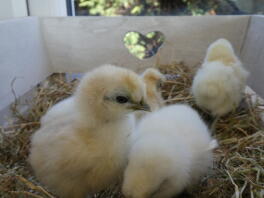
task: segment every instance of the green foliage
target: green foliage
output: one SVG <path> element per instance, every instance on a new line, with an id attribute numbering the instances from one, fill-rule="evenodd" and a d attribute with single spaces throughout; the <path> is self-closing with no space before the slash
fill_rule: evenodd
<path id="1" fill-rule="evenodd" d="M 111 16 L 126 15 L 194 15 L 217 14 L 240 14 L 242 13 L 236 5 L 236 3 L 232 0 L 75 0 L 80 10 L 83 10 L 82 14 L 91 15 Z M 88 13 L 84 13 L 86 8 L 87 12 Z"/>
<path id="2" fill-rule="evenodd" d="M 129 32 L 125 35 L 124 39 L 124 43 L 127 48 L 128 48 L 129 52 L 135 56 L 140 59 L 149 58 L 156 54 L 160 46 L 161 46 L 165 39 L 165 37 L 162 33 L 158 31 L 154 31 L 154 32 L 147 33 L 146 35 L 142 35 L 141 33 L 135 32 Z"/>
<path id="3" fill-rule="evenodd" d="M 121 15 L 140 15 L 144 13 L 145 14 L 150 15 L 154 13 L 159 11 L 158 4 L 157 0 L 142 0 L 144 1 L 138 0 L 77 0 L 79 3 L 79 7 L 86 7 L 88 10 L 90 15 L 114 16 Z"/>
<path id="4" fill-rule="evenodd" d="M 126 47 L 127 47 L 130 52 L 130 53 L 134 55 L 140 59 L 142 59 L 144 58 L 146 49 L 144 45 L 144 40 L 143 42 L 140 38 L 140 34 L 136 32 L 129 32 L 125 35 L 124 39 L 124 43 Z"/>
<path id="5" fill-rule="evenodd" d="M 189 12 L 189 14 L 194 16 L 205 15 L 209 10 L 213 10 L 217 8 L 217 1 L 211 0 L 198 0 L 200 1 L 194 0 L 181 0 L 186 3 L 186 9 L 187 15 Z"/>

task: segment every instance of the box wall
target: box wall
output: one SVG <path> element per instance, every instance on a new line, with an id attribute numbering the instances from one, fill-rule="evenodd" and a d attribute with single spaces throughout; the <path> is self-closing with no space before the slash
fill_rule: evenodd
<path id="1" fill-rule="evenodd" d="M 190 66 L 198 64 L 204 58 L 205 52 L 209 44 L 215 40 L 222 37 L 229 39 L 234 46 L 239 55 L 247 30 L 248 23 L 250 18 L 249 16 L 229 16 L 177 17 L 174 16 L 164 17 L 157 16 L 155 17 L 82 17 L 41 18 L 41 22 L 44 36 L 51 62 L 54 71 L 59 72 L 63 71 L 68 72 L 83 72 L 102 64 L 109 63 L 121 65 L 136 70 L 155 65 L 158 63 L 170 63 L 173 61 L 184 61 Z M 123 43 L 123 38 L 126 32 L 131 31 L 138 31 L 145 33 L 156 30 L 160 31 L 165 34 L 166 40 L 156 56 L 142 61 L 136 58 L 128 52 Z"/>
<path id="2" fill-rule="evenodd" d="M 264 98 L 264 16 L 252 16 L 250 25 L 248 31 L 248 32 L 241 54 L 242 60 L 246 68 L 250 71 L 250 75 L 248 83 L 251 87 L 255 91 L 263 98 Z"/>
<path id="3" fill-rule="evenodd" d="M 249 16 L 208 16 L 203 17 L 115 17 L 111 18 L 101 17 L 80 17 L 40 18 L 40 24 L 37 18 L 31 17 L 12 20 L 0 21 L 0 75 L 1 79 L 0 90 L 0 111 L 14 100 L 11 87 L 12 79 L 17 78 L 13 87 L 18 97 L 24 94 L 50 74 L 54 72 L 83 72 L 102 64 L 109 63 L 120 65 L 136 70 L 140 70 L 146 67 L 154 66 L 158 63 L 170 63 L 173 61 L 184 61 L 190 66 L 195 65 L 203 60 L 208 45 L 213 41 L 221 37 L 226 38 L 231 41 L 238 55 L 240 55 L 245 65 L 251 73 L 249 84 L 260 96 L 264 97 L 264 91 L 263 87 L 264 81 L 263 77 L 264 73 L 263 59 L 264 49 L 264 34 L 262 33 L 264 28 L 264 17 L 253 16 L 251 21 Z M 122 39 L 126 32 L 131 30 L 138 31 L 145 33 L 156 30 L 163 32 L 166 36 L 166 40 L 156 56 L 142 61 L 136 58 L 128 52 L 123 43 Z"/>
<path id="4" fill-rule="evenodd" d="M 11 20 L 0 21 L 0 46 L 1 44 L 0 53 L 0 77 L 1 81 L 0 86 L 0 110 L 4 108 L 8 105 L 14 100 L 14 96 L 12 92 L 12 87 L 13 87 L 17 97 L 20 97 L 41 81 L 47 76 L 51 74 L 49 63 L 43 44 L 42 37 L 40 31 L 38 18 L 30 17 L 32 18 L 23 18 L 19 19 Z M 12 81 L 14 81 L 13 86 L 12 85 Z"/>

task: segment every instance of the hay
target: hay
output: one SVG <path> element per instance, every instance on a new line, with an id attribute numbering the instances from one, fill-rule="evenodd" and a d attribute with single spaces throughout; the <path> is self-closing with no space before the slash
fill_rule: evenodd
<path id="1" fill-rule="evenodd" d="M 263 106 L 257 102 L 254 105 L 251 99 L 255 95 L 245 94 L 243 101 L 236 111 L 228 114 L 217 121 L 214 126 L 214 135 L 219 142 L 219 147 L 215 152 L 214 168 L 212 172 L 200 185 L 197 190 L 193 192 L 193 197 L 202 198 L 206 198 L 210 197 L 215 198 L 221 198 L 232 197 L 237 198 L 246 197 L 259 198 L 264 196 L 264 129 L 260 114 L 263 113 Z M 172 82 L 165 83 L 163 96 L 170 103 L 176 102 L 189 104 L 199 111 L 201 115 L 209 125 L 212 124 L 213 119 L 208 112 L 203 111 L 196 106 L 189 90 L 193 76 L 197 68 L 190 69 L 182 64 L 167 65 L 161 66 L 161 71 L 167 74 L 175 73 L 181 76 Z"/>
<path id="2" fill-rule="evenodd" d="M 43 114 L 44 115 L 48 108 L 63 99 L 71 95 L 74 88 L 77 82 L 76 80 L 69 81 L 67 82 L 64 74 L 57 74 L 51 76 L 48 80 L 37 86 L 35 92 L 33 100 L 28 105 L 29 108 L 26 114 L 23 115 L 18 111 L 19 107 L 19 101 L 16 101 L 11 107 L 13 113 L 15 118 L 9 126 L 4 128 L 0 127 L 0 197 L 4 198 L 15 197 L 27 197 L 50 198 L 55 197 L 49 193 L 34 177 L 27 161 L 27 158 L 29 150 L 30 136 L 40 127 L 39 121 Z"/>
<path id="3" fill-rule="evenodd" d="M 191 194 L 192 197 L 203 198 L 207 197 L 218 198 L 234 197 L 235 198 L 248 197 L 263 198 L 264 190 L 264 135 L 263 126 L 260 119 L 261 105 L 257 103 L 253 104 L 251 101 L 251 95 L 247 94 L 243 103 L 237 110 L 218 120 L 215 125 L 214 135 L 219 141 L 220 146 L 215 152 L 214 168 L 207 177 L 203 179 L 199 186 L 195 188 Z M 63 74 L 55 74 L 46 81 L 37 87 L 35 93 L 33 100 L 29 103 L 27 113 L 23 115 L 18 111 L 19 107 L 19 100 L 14 104 L 12 108 L 15 120 L 8 127 L 0 128 L 0 197 L 6 198 L 17 197 L 53 198 L 57 196 L 50 193 L 46 187 L 40 184 L 34 176 L 27 162 L 27 158 L 29 149 L 29 138 L 39 127 L 39 120 L 46 111 L 50 107 L 61 100 L 71 95 L 78 81 L 77 79 L 69 79 Z M 197 109 L 208 124 L 210 125 L 213 119 L 208 112 L 204 112 L 196 106 L 189 90 L 195 70 L 187 67 L 183 63 L 175 64 L 160 66 L 160 70 L 164 73 L 169 75 L 174 74 L 179 75 L 165 82 L 162 90 L 164 98 L 168 104 L 177 103 L 187 103 Z M 123 197 L 117 187 L 94 195 L 93 198 L 121 198 Z"/>

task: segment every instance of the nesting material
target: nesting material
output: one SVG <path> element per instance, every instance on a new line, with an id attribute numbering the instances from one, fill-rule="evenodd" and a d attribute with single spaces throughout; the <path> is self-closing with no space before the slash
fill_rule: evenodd
<path id="1" fill-rule="evenodd" d="M 210 197 L 215 198 L 220 198 L 233 197 L 237 198 L 244 197 L 254 197 L 259 198 L 264 196 L 264 129 L 260 114 L 264 112 L 263 107 L 256 99 L 253 104 L 251 99 L 254 95 L 247 93 L 243 102 L 237 110 L 219 119 L 214 126 L 214 136 L 218 139 L 220 146 L 215 152 L 214 168 L 209 174 L 191 193 L 191 197 L 204 198 Z M 49 192 L 47 188 L 39 183 L 35 177 L 27 161 L 30 140 L 30 136 L 39 128 L 39 120 L 46 111 L 50 107 L 61 100 L 71 95 L 78 82 L 78 79 L 69 79 L 63 74 L 54 74 L 46 81 L 37 87 L 35 93 L 33 100 L 28 104 L 29 109 L 25 115 L 21 115 L 19 111 L 19 100 L 12 108 L 14 114 L 15 120 L 10 126 L 4 128 L 0 128 L 0 197 L 6 198 L 16 197 L 55 198 L 56 196 Z M 195 104 L 193 98 L 190 93 L 192 79 L 196 69 L 191 69 L 181 63 L 177 63 L 169 65 L 159 65 L 161 72 L 172 76 L 163 85 L 162 92 L 167 104 L 178 103 L 187 103 L 197 109 L 208 124 L 210 125 L 213 120 L 209 113 L 199 109 Z M 93 195 L 93 198 L 123 198 L 118 187 Z"/>
<path id="2" fill-rule="evenodd" d="M 242 102 L 237 110 L 221 118 L 216 122 L 213 134 L 218 141 L 220 146 L 215 152 L 214 168 L 211 174 L 203 180 L 199 187 L 193 193 L 193 197 L 205 198 L 210 197 L 217 198 L 236 197 L 234 198 L 247 197 L 257 197 L 259 198 L 264 196 L 264 130 L 263 123 L 261 119 L 261 114 L 263 114 L 263 104 L 260 104 L 258 100 L 255 99 L 256 95 L 253 93 L 246 93 Z M 190 94 L 190 88 L 193 76 L 197 68 L 190 69 L 182 64 L 173 64 L 175 65 L 163 66 L 161 68 L 162 72 L 169 74 L 174 73 L 179 74 L 181 77 L 172 82 L 167 82 L 164 86 L 164 97 L 167 98 L 167 102 L 169 103 L 173 102 L 188 103 L 198 110 L 206 122 L 211 125 L 213 120 L 209 113 L 202 110 L 196 106 L 193 98 Z"/>

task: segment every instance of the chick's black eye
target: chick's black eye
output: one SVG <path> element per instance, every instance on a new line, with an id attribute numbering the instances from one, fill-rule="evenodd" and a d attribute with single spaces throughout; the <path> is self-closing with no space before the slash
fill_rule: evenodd
<path id="1" fill-rule="evenodd" d="M 128 98 L 124 96 L 117 96 L 116 99 L 117 102 L 123 104 L 123 103 L 127 103 L 128 102 Z"/>

